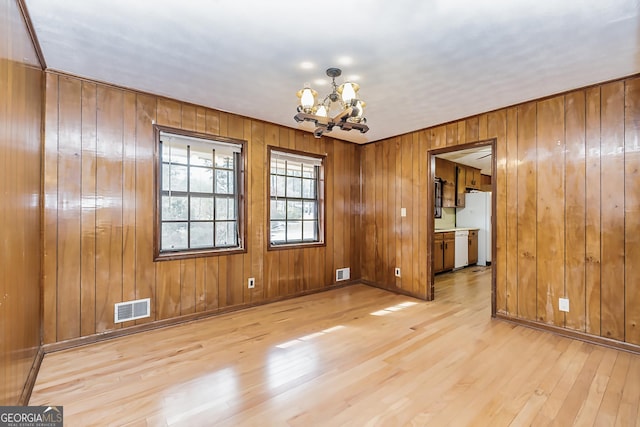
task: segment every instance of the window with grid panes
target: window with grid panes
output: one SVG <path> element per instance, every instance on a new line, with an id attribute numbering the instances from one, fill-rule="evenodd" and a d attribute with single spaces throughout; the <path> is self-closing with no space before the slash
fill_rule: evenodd
<path id="1" fill-rule="evenodd" d="M 159 222 L 158 240 L 159 255 L 183 254 L 230 250 L 241 248 L 241 221 L 240 197 L 242 190 L 241 170 L 242 160 L 242 144 L 224 141 L 184 135 L 162 130 L 159 133 L 159 196 L 158 204 Z"/>
<path id="2" fill-rule="evenodd" d="M 296 152 L 270 149 L 270 200 L 269 213 L 270 245 L 273 247 L 296 244 L 308 244 L 319 243 L 323 241 L 321 191 L 323 158 Z"/>

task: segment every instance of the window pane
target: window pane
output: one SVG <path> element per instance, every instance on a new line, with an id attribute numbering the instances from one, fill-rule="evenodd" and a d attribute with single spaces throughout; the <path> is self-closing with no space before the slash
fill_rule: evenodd
<path id="1" fill-rule="evenodd" d="M 290 197 L 299 198 L 302 196 L 301 191 L 301 178 L 287 177 L 287 190 L 286 197 Z"/>
<path id="2" fill-rule="evenodd" d="M 192 167 L 190 170 L 190 191 L 193 192 L 209 193 L 213 193 L 213 169 L 208 168 L 196 167 Z"/>
<path id="3" fill-rule="evenodd" d="M 286 171 L 286 164 L 284 160 L 280 159 L 273 158 L 271 161 L 271 172 L 272 174 L 285 175 Z"/>
<path id="4" fill-rule="evenodd" d="M 215 192 L 219 194 L 234 194 L 234 188 L 233 171 L 220 170 L 216 170 L 216 179 Z"/>
<path id="5" fill-rule="evenodd" d="M 285 185 L 286 181 L 286 178 L 282 176 L 271 176 L 271 196 L 285 197 L 286 191 Z"/>
<path id="6" fill-rule="evenodd" d="M 195 223 L 191 223 L 191 227 L 190 242 L 192 248 L 213 247 L 213 222 L 197 222 Z"/>
<path id="7" fill-rule="evenodd" d="M 305 201 L 304 203 L 303 201 L 303 219 L 317 219 L 317 202 L 309 202 Z"/>
<path id="8" fill-rule="evenodd" d="M 217 222 L 215 226 L 216 230 L 216 234 L 215 239 L 216 246 L 233 246 L 237 245 L 237 239 L 235 227 L 235 222 Z"/>
<path id="9" fill-rule="evenodd" d="M 309 165 L 304 165 L 303 168 L 303 177 L 310 178 L 315 178 L 316 176 L 316 172 L 315 174 L 316 169 L 315 166 Z"/>
<path id="10" fill-rule="evenodd" d="M 287 161 L 287 175 L 289 176 L 293 176 L 298 177 L 302 176 L 302 164 L 300 163 L 295 162 Z"/>
<path id="11" fill-rule="evenodd" d="M 226 155 L 224 155 L 216 154 L 215 159 L 215 165 L 216 167 L 229 169 L 234 169 L 234 159 L 233 155 L 224 154 Z"/>
<path id="12" fill-rule="evenodd" d="M 162 228 L 161 241 L 161 250 L 174 250 L 187 249 L 187 222 L 182 222 L 180 223 L 162 223 L 161 228 Z"/>
<path id="13" fill-rule="evenodd" d="M 215 220 L 236 220 L 235 203 L 234 199 L 230 198 L 222 197 L 216 197 L 216 205 Z"/>
<path id="14" fill-rule="evenodd" d="M 315 199 L 316 197 L 316 181 L 308 179 L 303 179 L 302 184 L 302 197 L 304 198 L 311 199 Z"/>
<path id="15" fill-rule="evenodd" d="M 165 221 L 172 220 L 188 220 L 187 196 L 162 196 L 162 215 L 161 220 Z"/>
<path id="16" fill-rule="evenodd" d="M 287 221 L 287 241 L 302 241 L 302 221 Z"/>
<path id="17" fill-rule="evenodd" d="M 187 167 L 173 164 L 163 164 L 162 173 L 162 191 L 180 191 L 187 192 Z"/>
<path id="18" fill-rule="evenodd" d="M 191 196 L 191 220 L 213 220 L 213 197 L 199 197 Z"/>
<path id="19" fill-rule="evenodd" d="M 286 200 L 271 200 L 270 213 L 271 219 L 286 219 Z"/>
<path id="20" fill-rule="evenodd" d="M 286 227 L 284 221 L 271 221 L 271 228 L 270 233 L 272 242 L 285 242 L 285 231 Z"/>
<path id="21" fill-rule="evenodd" d="M 309 240 L 316 241 L 317 239 L 317 222 L 315 221 L 304 221 L 303 226 L 303 239 L 305 240 Z"/>
<path id="22" fill-rule="evenodd" d="M 297 219 L 302 219 L 302 202 L 300 201 L 295 201 L 287 200 L 287 218 L 288 220 Z"/>
<path id="23" fill-rule="evenodd" d="M 167 144 L 163 144 L 162 155 L 162 161 L 166 163 L 179 163 L 183 165 L 187 164 L 187 146 L 179 146 Z"/>
<path id="24" fill-rule="evenodd" d="M 209 149 L 199 146 L 190 146 L 190 165 L 197 165 L 211 167 L 213 166 L 213 148 Z"/>

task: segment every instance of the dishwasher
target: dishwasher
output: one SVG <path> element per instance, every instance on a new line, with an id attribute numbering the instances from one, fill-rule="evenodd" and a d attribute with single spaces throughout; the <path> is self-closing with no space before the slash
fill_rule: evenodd
<path id="1" fill-rule="evenodd" d="M 468 265 L 468 240 L 469 230 L 455 230 L 455 250 L 454 269 L 458 269 L 464 267 Z"/>

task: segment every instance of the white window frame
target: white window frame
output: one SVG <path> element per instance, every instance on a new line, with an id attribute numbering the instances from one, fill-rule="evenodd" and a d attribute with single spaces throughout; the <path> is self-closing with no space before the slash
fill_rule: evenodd
<path id="1" fill-rule="evenodd" d="M 155 214 L 154 251 L 156 260 L 218 255 L 224 255 L 237 252 L 246 252 L 244 221 L 246 215 L 244 199 L 246 182 L 244 177 L 245 161 L 245 142 L 214 136 L 156 125 L 155 198 Z M 174 248 L 169 248 L 163 245 L 164 231 L 171 224 L 175 224 L 186 231 L 186 245 Z M 163 203 L 169 203 L 172 197 L 180 198 L 186 201 L 187 216 L 182 218 L 167 218 L 163 212 Z M 191 186 L 194 182 L 191 174 L 200 170 L 210 170 L 214 178 L 211 190 L 194 191 Z M 171 188 L 171 180 L 163 180 L 163 174 L 173 167 L 185 170 L 186 189 L 182 188 L 175 190 Z M 192 233 L 197 229 L 199 224 L 208 230 L 212 229 L 211 244 L 198 245 Z M 205 218 L 197 218 L 194 212 L 197 200 L 210 201 L 212 213 Z M 211 150 L 212 162 L 208 164 L 193 162 L 192 149 L 204 152 Z M 163 157 L 164 153 L 170 152 L 171 147 L 187 149 L 187 155 L 184 160 L 168 159 Z M 227 184 L 232 187 L 232 192 L 220 191 L 217 184 L 218 174 L 231 176 Z M 232 165 L 216 164 L 215 153 L 233 157 Z M 226 227 L 225 234 L 230 233 L 234 241 L 221 244 L 215 233 L 223 233 L 221 227 Z M 227 212 L 224 216 L 220 207 L 227 200 Z"/>
<path id="2" fill-rule="evenodd" d="M 268 245 L 269 249 L 283 249 L 300 246 L 321 246 L 325 245 L 324 226 L 325 211 L 324 176 L 325 156 L 321 155 L 274 147 L 269 147 L 268 154 L 269 165 L 268 192 Z M 301 216 L 289 219 L 289 206 L 300 206 Z M 295 184 L 299 180 L 300 193 L 292 195 L 288 194 L 291 188 L 289 184 Z M 291 164 L 297 165 L 291 169 L 296 169 L 300 165 L 301 172 L 299 176 L 293 176 L 287 166 Z M 275 180 L 282 180 L 284 187 L 284 193 L 274 187 Z M 292 235 L 290 227 L 300 227 L 299 239 Z M 303 188 L 314 189 L 314 197 L 305 196 Z M 315 176 L 312 177 L 304 174 L 305 166 L 308 174 L 309 168 L 313 168 Z M 282 230 L 278 233 L 282 238 L 274 240 L 274 229 Z M 315 229 L 314 236 L 309 237 L 309 229 Z M 276 214 L 276 205 L 282 208 L 277 210 L 281 214 Z M 306 209 L 315 207 L 315 218 L 313 218 L 313 209 Z M 278 164 L 282 165 L 284 161 L 284 168 L 277 168 Z"/>

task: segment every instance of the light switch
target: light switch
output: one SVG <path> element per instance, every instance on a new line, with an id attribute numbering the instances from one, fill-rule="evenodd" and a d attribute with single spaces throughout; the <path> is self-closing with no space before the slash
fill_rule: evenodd
<path id="1" fill-rule="evenodd" d="M 406 208 L 401 208 L 401 217 L 406 217 Z"/>

